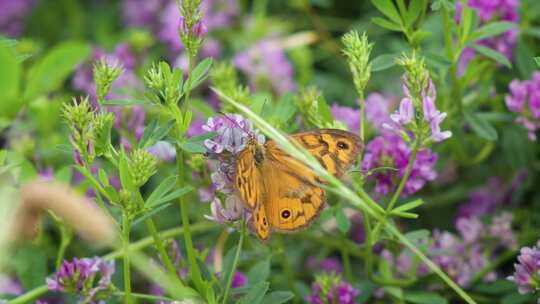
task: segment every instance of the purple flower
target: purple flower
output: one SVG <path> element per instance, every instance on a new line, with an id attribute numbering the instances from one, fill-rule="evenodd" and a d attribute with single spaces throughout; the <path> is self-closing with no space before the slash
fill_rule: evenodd
<path id="1" fill-rule="evenodd" d="M 383 123 L 389 122 L 388 115 L 390 101 L 382 95 L 378 93 L 370 93 L 365 100 L 365 109 L 366 121 L 372 124 L 377 129 L 381 127 Z M 331 109 L 334 119 L 342 122 L 346 124 L 349 131 L 355 132 L 359 130 L 361 117 L 359 108 L 353 108 L 346 106 L 342 106 L 337 104 L 333 104 Z M 356 103 L 359 104 L 359 99 Z"/>
<path id="2" fill-rule="evenodd" d="M 251 121 L 244 119 L 240 114 L 225 114 L 223 115 L 209 118 L 206 124 L 201 128 L 208 132 L 213 132 L 217 133 L 214 138 L 205 140 L 204 144 L 209 151 L 210 152 L 218 154 L 227 151 L 234 154 L 238 153 L 244 149 L 249 139 L 253 136 L 260 144 L 264 143 L 264 137 L 257 130 L 253 128 Z"/>
<path id="3" fill-rule="evenodd" d="M 532 247 L 525 247 L 521 248 L 518 258 L 518 263 L 514 264 L 515 270 L 514 274 L 507 278 L 514 282 L 518 287 L 518 291 L 522 294 L 537 292 L 540 288 L 540 240 L 536 245 Z"/>
<path id="4" fill-rule="evenodd" d="M 402 99 L 400 103 L 399 108 L 396 112 L 390 115 L 391 120 L 394 122 L 399 125 L 406 125 L 412 121 L 414 117 L 414 109 L 413 104 L 411 98 L 407 97 Z"/>
<path id="5" fill-rule="evenodd" d="M 251 88 L 256 89 L 260 89 L 265 88 L 272 89 L 278 94 L 294 91 L 296 87 L 293 77 L 294 72 L 293 67 L 287 58 L 282 47 L 276 41 L 266 40 L 260 42 L 235 56 L 233 61 L 235 66 L 247 76 Z"/>
<path id="6" fill-rule="evenodd" d="M 157 158 L 162 160 L 166 162 L 172 162 L 175 160 L 176 156 L 176 151 L 174 146 L 170 143 L 166 141 L 159 141 L 147 150 Z"/>
<path id="7" fill-rule="evenodd" d="M 427 86 L 422 89 L 421 97 L 422 101 L 422 109 L 423 123 L 431 129 L 430 139 L 435 142 L 439 142 L 449 138 L 453 134 L 449 131 L 442 132 L 440 126 L 441 122 L 446 118 L 447 114 L 442 112 L 438 111 L 435 105 L 436 95 L 436 90 L 434 85 L 428 74 L 427 79 Z M 399 134 L 414 132 L 409 125 L 415 118 L 415 111 L 420 111 L 419 109 L 415 109 L 413 98 L 410 93 L 411 89 L 407 87 L 405 79 L 402 86 L 405 97 L 401 100 L 398 111 L 390 115 L 392 122 L 388 123 L 383 123 L 384 128 Z M 423 124 L 419 126 L 415 128 L 422 128 Z"/>
<path id="8" fill-rule="evenodd" d="M 24 22 L 26 17 L 32 9 L 35 0 L 0 0 L 0 34 L 15 37 L 19 36 L 22 32 L 24 28 Z"/>
<path id="9" fill-rule="evenodd" d="M 463 217 L 456 220 L 456 228 L 459 232 L 465 242 L 470 244 L 478 241 L 483 229 L 483 225 L 477 217 L 471 217 L 467 218 Z"/>
<path id="10" fill-rule="evenodd" d="M 202 20 L 197 23 L 193 25 L 192 30 L 193 35 L 196 37 L 200 38 L 204 38 L 206 35 L 208 31 L 208 30 L 204 22 Z"/>
<path id="11" fill-rule="evenodd" d="M 80 295 L 88 301 L 95 299 L 97 295 L 111 290 L 112 286 L 111 279 L 115 270 L 114 261 L 106 262 L 97 256 L 93 258 L 81 258 L 83 259 L 74 258 L 72 262 L 64 261 L 54 276 L 47 278 L 47 286 L 50 291 L 68 292 Z"/>
<path id="12" fill-rule="evenodd" d="M 492 213 L 503 203 L 503 200 L 507 191 L 502 181 L 498 178 L 494 177 L 489 179 L 485 185 L 474 190 L 469 194 L 469 201 L 461 205 L 459 208 L 457 218 L 465 217 L 477 217 Z"/>
<path id="13" fill-rule="evenodd" d="M 159 28 L 159 17 L 166 4 L 170 2 L 170 0 L 122 0 L 122 13 L 123 19 L 126 25 L 131 27 L 150 28 L 155 31 Z"/>
<path id="14" fill-rule="evenodd" d="M 487 234 L 497 240 L 498 243 L 502 246 L 509 249 L 513 249 L 517 247 L 517 240 L 515 235 L 512 229 L 513 215 L 508 212 L 504 212 L 499 215 L 493 218 L 491 224 L 487 228 Z"/>
<path id="15" fill-rule="evenodd" d="M 355 299 L 360 294 L 359 290 L 355 288 L 347 282 L 336 276 L 323 276 L 321 277 L 317 277 L 316 281 L 312 285 L 312 292 L 306 299 L 307 302 L 314 304 L 332 303 L 349 304 L 356 303 Z"/>
<path id="16" fill-rule="evenodd" d="M 365 106 L 366 118 L 368 122 L 372 123 L 373 126 L 378 129 L 385 123 L 389 122 L 389 109 L 392 102 L 390 99 L 378 93 L 371 93 L 366 97 L 365 102 Z"/>
<path id="17" fill-rule="evenodd" d="M 39 172 L 38 175 L 41 180 L 46 181 L 50 181 L 54 180 L 54 171 L 53 167 L 49 166 Z"/>
<path id="18" fill-rule="evenodd" d="M 343 267 L 339 259 L 333 257 L 329 257 L 322 259 L 320 259 L 314 256 L 309 256 L 306 262 L 306 268 L 310 269 L 314 271 L 318 271 L 337 274 L 341 274 L 343 271 Z"/>
<path id="19" fill-rule="evenodd" d="M 205 215 L 206 219 L 222 224 L 228 222 L 233 222 L 239 220 L 242 216 L 244 212 L 244 204 L 240 198 L 236 194 L 232 194 L 227 196 L 223 205 L 221 201 L 218 197 L 215 197 L 210 206 L 211 210 L 211 215 Z"/>
<path id="20" fill-rule="evenodd" d="M 361 216 L 356 216 L 352 218 L 352 227 L 350 230 L 350 234 L 349 236 L 351 239 L 359 244 L 363 244 L 365 242 L 366 236 L 363 220 Z"/>
<path id="21" fill-rule="evenodd" d="M 248 282 L 247 276 L 242 273 L 243 272 L 236 271 L 235 273 L 234 271 L 233 277 L 231 283 L 231 288 L 237 288 L 246 286 Z"/>
<path id="22" fill-rule="evenodd" d="M 0 273 L 0 294 L 6 294 L 19 295 L 23 293 L 23 289 L 21 286 L 16 280 L 9 276 L 4 274 Z"/>
<path id="23" fill-rule="evenodd" d="M 510 111 L 515 112 L 520 112 L 523 110 L 526 100 L 528 92 L 528 86 L 529 88 L 528 82 L 524 81 L 524 82 L 515 79 L 510 82 L 509 88 L 512 95 L 505 95 L 505 101 L 507 106 Z"/>
<path id="24" fill-rule="evenodd" d="M 380 194 L 388 194 L 399 181 L 397 177 L 403 177 L 406 173 L 411 154 L 410 149 L 400 136 L 386 132 L 375 138 L 366 146 L 366 150 L 361 169 L 365 172 L 369 172 L 375 169 L 379 169 L 374 173 L 367 178 L 376 181 L 375 191 Z M 418 150 L 410 175 L 403 192 L 403 196 L 411 195 L 421 189 L 427 181 L 431 181 L 435 179 L 438 174 L 433 170 L 437 159 L 437 155 L 428 149 Z"/>
<path id="25" fill-rule="evenodd" d="M 333 116 L 335 120 L 338 120 L 346 124 L 348 130 L 352 132 L 358 132 L 360 125 L 360 110 L 351 108 L 352 107 L 337 105 L 339 104 L 332 104 L 331 111 Z"/>

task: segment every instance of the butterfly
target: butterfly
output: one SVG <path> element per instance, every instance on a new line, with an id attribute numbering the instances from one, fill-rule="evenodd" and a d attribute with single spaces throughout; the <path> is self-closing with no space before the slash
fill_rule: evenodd
<path id="1" fill-rule="evenodd" d="M 236 160 L 234 182 L 236 190 L 246 206 L 252 210 L 252 219 L 256 234 L 261 240 L 265 241 L 269 238 L 272 231 L 285 232 L 293 232 L 308 227 L 318 216 L 325 206 L 326 202 L 325 191 L 320 187 L 324 183 L 311 168 L 283 151 L 276 142 L 270 140 L 261 145 L 256 139 L 251 139 Z M 358 155 L 363 150 L 363 144 L 359 137 L 351 132 L 335 129 L 320 129 L 291 135 L 289 139 L 302 146 L 313 155 L 328 172 L 337 177 L 341 176 L 355 161 Z"/>

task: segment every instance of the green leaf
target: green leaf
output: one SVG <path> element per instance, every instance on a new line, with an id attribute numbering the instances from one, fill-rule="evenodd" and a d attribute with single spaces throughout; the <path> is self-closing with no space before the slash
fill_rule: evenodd
<path id="1" fill-rule="evenodd" d="M 378 17 L 375 17 L 371 19 L 371 22 L 381 27 L 392 31 L 401 32 L 402 30 L 402 28 L 397 24 L 382 18 Z"/>
<path id="2" fill-rule="evenodd" d="M 99 180 L 100 181 L 102 185 L 106 186 L 110 185 L 109 183 L 109 179 L 107 174 L 103 168 L 100 168 L 98 172 L 98 176 Z"/>
<path id="3" fill-rule="evenodd" d="M 15 98 L 18 94 L 20 84 L 21 72 L 21 68 L 20 64 L 16 60 L 15 56 L 10 49 L 4 47 L 0 47 L 0 67 L 1 65 L 0 74 L 0 97 L 5 98 Z"/>
<path id="4" fill-rule="evenodd" d="M 351 223 L 349 219 L 344 213 L 342 208 L 337 208 L 336 211 L 336 221 L 338 229 L 344 234 L 348 232 L 351 226 Z"/>
<path id="5" fill-rule="evenodd" d="M 321 117 L 324 122 L 329 123 L 333 123 L 333 116 L 331 110 L 331 109 L 328 104 L 324 98 L 320 98 L 318 101 L 318 106 L 317 108 L 319 116 Z"/>
<path id="6" fill-rule="evenodd" d="M 168 177 L 163 180 L 149 196 L 146 200 L 145 202 L 145 206 L 154 205 L 156 201 L 164 196 L 176 186 L 177 178 L 176 174 Z"/>
<path id="7" fill-rule="evenodd" d="M 14 266 L 17 277 L 22 282 L 22 287 L 26 290 L 30 290 L 39 286 L 45 282 L 45 278 L 47 274 L 47 252 L 37 245 L 27 245 L 20 248 L 12 254 L 17 257 Z"/>
<path id="8" fill-rule="evenodd" d="M 371 61 L 371 63 L 372 71 L 377 72 L 375 71 L 380 71 L 385 70 L 395 65 L 396 63 L 396 54 L 384 54 L 378 56 Z"/>
<path id="9" fill-rule="evenodd" d="M 24 96 L 26 100 L 31 100 L 42 94 L 46 94 L 58 88 L 72 72 L 76 66 L 90 54 L 91 49 L 86 43 L 71 41 L 59 44 L 47 53 L 44 58 L 35 65 L 29 74 L 26 90 Z"/>
<path id="10" fill-rule="evenodd" d="M 417 199 L 412 201 L 401 205 L 393 209 L 393 211 L 401 212 L 408 211 L 417 207 L 423 204 L 424 203 L 422 199 Z"/>
<path id="11" fill-rule="evenodd" d="M 540 69 L 540 57 L 534 57 L 534 60 L 538 68 L 539 67 Z"/>
<path id="12" fill-rule="evenodd" d="M 409 212 L 405 212 L 395 211 L 396 210 L 392 211 L 391 210 L 390 214 L 400 217 L 410 219 L 416 219 L 418 218 L 418 214 Z"/>
<path id="13" fill-rule="evenodd" d="M 265 296 L 262 303 L 265 304 L 278 304 L 285 303 L 292 299 L 294 297 L 294 293 L 293 293 L 289 291 L 273 291 Z"/>
<path id="14" fill-rule="evenodd" d="M 447 304 L 448 300 L 436 293 L 431 292 L 417 291 L 409 291 L 405 293 L 404 297 L 406 301 L 410 303 L 421 304 Z"/>
<path id="15" fill-rule="evenodd" d="M 486 294 L 497 295 L 505 294 L 510 293 L 516 289 L 515 283 L 505 279 L 501 279 L 493 282 L 483 283 L 478 284 L 474 287 L 474 291 L 475 291 Z"/>
<path id="16" fill-rule="evenodd" d="M 401 24 L 401 19 L 397 9 L 391 0 L 371 0 L 372 4 L 384 15 L 390 19 L 392 21 L 397 24 Z"/>
<path id="17" fill-rule="evenodd" d="M 466 122 L 470 125 L 475 134 L 484 139 L 490 141 L 494 141 L 498 139 L 498 135 L 496 130 L 490 123 L 483 119 L 479 115 L 472 113 L 465 113 L 465 118 Z"/>
<path id="18" fill-rule="evenodd" d="M 269 287 L 269 283 L 267 282 L 259 282 L 252 287 L 246 295 L 239 299 L 238 304 L 258 304 L 262 302 L 265 295 Z"/>
<path id="19" fill-rule="evenodd" d="M 502 304 L 526 304 L 535 303 L 535 299 L 534 295 L 528 294 L 524 295 L 517 293 L 519 292 L 516 292 L 505 295 L 500 302 Z"/>
<path id="20" fill-rule="evenodd" d="M 206 58 L 199 63 L 193 70 L 191 76 L 192 80 L 191 87 L 192 89 L 198 86 L 201 82 L 205 80 L 211 67 L 213 62 L 212 58 L 208 57 L 210 58 Z"/>
<path id="21" fill-rule="evenodd" d="M 502 21 L 500 22 L 492 22 L 485 25 L 477 29 L 469 38 L 469 42 L 473 42 L 478 40 L 496 36 L 516 27 L 517 25 L 511 22 Z"/>
<path id="22" fill-rule="evenodd" d="M 17 60 L 14 54 L 6 47 L 0 47 L 0 116 L 5 115 L 13 116 L 18 113 L 23 104 L 22 99 L 17 98 L 19 91 L 22 71 L 20 63 Z"/>
<path id="23" fill-rule="evenodd" d="M 418 240 L 425 239 L 429 237 L 430 235 L 430 231 L 426 229 L 421 229 L 417 230 L 411 231 L 405 234 L 405 237 L 410 240 L 410 241 L 415 242 Z"/>
<path id="24" fill-rule="evenodd" d="M 490 48 L 483 46 L 475 44 L 474 43 L 471 47 L 474 49 L 479 53 L 495 61 L 504 65 L 509 68 L 513 67 L 512 66 L 512 65 L 508 59 L 501 53 Z"/>
<path id="25" fill-rule="evenodd" d="M 66 184 L 69 184 L 71 181 L 73 172 L 71 166 L 66 166 L 56 171 L 54 175 L 56 180 Z"/>
<path id="26" fill-rule="evenodd" d="M 166 203 L 151 210 L 144 212 L 142 216 L 133 221 L 132 225 L 133 227 L 143 222 L 147 219 L 153 216 L 167 208 L 173 205 L 171 204 L 173 203 Z"/>
<path id="27" fill-rule="evenodd" d="M 149 103 L 145 100 L 133 99 L 110 99 L 104 101 L 103 104 L 107 106 L 126 106 L 139 105 L 143 105 Z"/>
<path id="28" fill-rule="evenodd" d="M 121 151 L 119 158 L 119 172 L 121 184 L 123 188 L 129 191 L 133 191 L 137 190 L 133 182 L 132 176 L 133 176 L 130 170 L 128 163 L 128 157 L 123 150 Z"/>
<path id="29" fill-rule="evenodd" d="M 236 251 L 238 247 L 237 245 L 234 245 L 227 251 L 223 259 L 223 265 L 222 272 L 220 273 L 224 274 L 220 276 L 220 283 L 223 289 L 225 289 L 225 286 L 227 282 L 227 278 L 228 274 L 232 272 L 232 266 Z"/>
<path id="30" fill-rule="evenodd" d="M 144 128 L 144 131 L 140 141 L 139 142 L 139 148 L 145 149 L 150 147 L 154 145 L 158 141 L 162 140 L 170 131 L 174 125 L 174 120 L 171 120 L 164 124 L 160 125 L 158 121 L 154 119 L 149 125 Z"/>
<path id="31" fill-rule="evenodd" d="M 205 146 L 204 145 L 204 140 L 212 138 L 216 136 L 216 132 L 209 132 L 204 134 L 187 138 L 184 142 L 180 145 L 183 150 L 189 153 L 202 153 L 200 154 L 207 152 L 207 150 Z"/>
<path id="32" fill-rule="evenodd" d="M 184 195 L 193 191 L 193 187 L 189 185 L 186 186 L 182 188 L 178 189 L 177 189 L 159 198 L 151 204 L 147 204 L 149 208 L 155 208 L 165 203 L 178 198 Z"/>
<path id="33" fill-rule="evenodd" d="M 527 44 L 523 39 L 519 39 L 517 43 L 514 55 L 517 69 L 523 79 L 529 79 L 535 69 L 535 63 L 533 59 L 533 55 L 530 49 Z"/>
<path id="34" fill-rule="evenodd" d="M 419 16 L 423 9 L 422 5 L 423 5 L 424 0 L 412 0 L 409 4 L 406 15 L 405 16 L 405 23 L 407 27 L 410 27 L 416 20 Z"/>
<path id="35" fill-rule="evenodd" d="M 254 285 L 257 283 L 261 282 L 266 281 L 270 274 L 270 262 L 268 259 L 264 259 L 264 260 L 256 264 L 251 268 L 247 274 L 247 281 L 249 285 Z"/>

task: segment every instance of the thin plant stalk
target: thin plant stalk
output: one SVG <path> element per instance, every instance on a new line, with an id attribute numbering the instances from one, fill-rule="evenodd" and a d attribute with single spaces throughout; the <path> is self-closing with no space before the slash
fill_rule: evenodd
<path id="1" fill-rule="evenodd" d="M 227 275 L 227 277 L 225 289 L 222 302 L 223 304 L 227 303 L 227 301 L 234 273 L 235 273 L 236 269 L 242 249 L 246 230 L 245 232 L 246 224 L 245 219 L 242 219 L 241 224 L 240 236 L 234 258 L 232 263 L 231 270 Z"/>
<path id="2" fill-rule="evenodd" d="M 181 211 L 182 224 L 184 228 L 184 240 L 189 263 L 189 269 L 190 275 L 199 293 L 204 291 L 204 286 L 200 270 L 196 258 L 196 252 L 193 243 L 190 230 L 189 211 L 188 203 L 184 195 L 179 198 L 179 203 Z M 185 169 L 186 169 L 184 156 L 184 152 L 178 144 L 176 146 L 176 160 L 179 177 L 178 178 L 178 185 L 180 189 L 184 188 L 186 183 L 185 179 L 186 175 Z M 188 72 L 188 77 L 182 107 L 184 111 L 181 112 L 185 113 L 189 110 L 189 105 L 191 86 L 191 77 L 194 58 L 189 55 Z M 178 129 L 178 138 L 179 140 L 183 139 L 184 135 Z M 178 127 L 180 125 L 177 121 Z"/>
<path id="3" fill-rule="evenodd" d="M 386 219 L 390 213 L 393 209 L 403 190 L 409 178 L 412 171 L 417 154 L 418 150 L 418 144 L 419 140 L 417 139 L 413 144 L 413 145 L 408 165 L 405 173 L 401 180 L 388 205 L 385 212 L 384 216 Z M 374 233 L 376 240 L 379 233 L 383 222 L 378 222 L 374 229 L 373 233 Z"/>
<path id="4" fill-rule="evenodd" d="M 176 268 L 173 264 L 166 250 L 162 240 L 158 232 L 154 222 L 151 217 L 150 217 L 145 220 L 145 224 L 148 231 L 152 237 L 156 248 L 163 262 L 166 269 L 170 276 L 178 279 L 178 283 L 183 286 L 183 284 L 180 277 L 178 276 Z M 140 190 L 137 193 L 137 199 L 139 204 L 144 206 L 144 202 Z"/>
<path id="5" fill-rule="evenodd" d="M 122 221 L 122 246 L 124 254 L 123 261 L 124 288 L 125 296 L 125 303 L 128 304 L 132 303 L 131 292 L 131 284 L 130 263 L 129 242 L 131 225 L 129 215 L 124 210 Z"/>
<path id="6" fill-rule="evenodd" d="M 64 259 L 66 250 L 70 243 L 71 243 L 72 237 L 72 233 L 71 228 L 67 227 L 63 223 L 59 222 L 61 237 L 60 243 L 57 255 L 56 264 L 55 262 L 56 269 L 59 269 Z"/>

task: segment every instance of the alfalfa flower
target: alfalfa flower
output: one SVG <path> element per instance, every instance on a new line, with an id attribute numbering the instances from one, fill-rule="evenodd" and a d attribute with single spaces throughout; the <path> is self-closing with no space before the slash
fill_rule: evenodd
<path id="1" fill-rule="evenodd" d="M 505 103 L 509 111 L 519 114 L 515 121 L 516 123 L 522 125 L 527 131 L 529 140 L 534 141 L 536 140 L 536 132 L 540 127 L 540 72 L 534 72 L 531 79 L 522 81 L 515 79 L 509 85 L 510 94 L 505 96 Z"/>
<path id="2" fill-rule="evenodd" d="M 96 87 L 96 92 L 97 98 L 99 103 L 102 104 L 106 96 L 109 92 L 114 81 L 123 73 L 123 69 L 122 65 L 118 60 L 114 59 L 107 61 L 105 57 L 94 63 L 93 70 L 94 80 Z"/>
<path id="3" fill-rule="evenodd" d="M 398 110 L 390 116 L 392 121 L 388 123 L 383 124 L 383 127 L 392 131 L 400 135 L 404 140 L 409 141 L 417 140 L 420 146 L 426 146 L 434 142 L 440 142 L 451 137 L 451 131 L 442 131 L 440 125 L 447 115 L 447 114 L 438 110 L 435 104 L 437 94 L 435 86 L 429 75 L 427 68 L 423 59 L 419 58 L 414 52 L 410 57 L 404 56 L 397 62 L 404 67 L 406 71 L 402 78 L 403 83 L 402 86 L 405 97 L 401 101 Z"/>
<path id="4" fill-rule="evenodd" d="M 330 274 L 324 273 L 316 278 L 315 282 L 312 285 L 312 292 L 306 299 L 307 302 L 314 304 L 339 303 L 342 304 L 351 304 L 356 303 L 356 298 L 360 293 L 360 291 L 344 280 L 339 276 L 335 274 Z"/>
<path id="5" fill-rule="evenodd" d="M 508 279 L 514 282 L 518 287 L 518 291 L 522 294 L 540 292 L 540 240 L 534 247 L 525 247 L 521 248 L 518 258 L 518 263 L 514 264 L 515 270 L 514 274 L 508 277 Z M 538 302 L 540 304 L 540 298 Z"/>
<path id="6" fill-rule="evenodd" d="M 50 291 L 66 292 L 78 295 L 86 302 L 91 302 L 97 300 L 102 300 L 108 297 L 115 288 L 111 280 L 115 270 L 114 261 L 107 262 L 97 256 L 93 258 L 83 258 L 81 259 L 75 258 L 71 261 L 64 261 L 57 272 L 51 277 L 47 278 L 47 286 Z"/>

